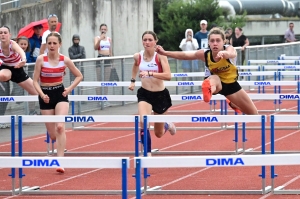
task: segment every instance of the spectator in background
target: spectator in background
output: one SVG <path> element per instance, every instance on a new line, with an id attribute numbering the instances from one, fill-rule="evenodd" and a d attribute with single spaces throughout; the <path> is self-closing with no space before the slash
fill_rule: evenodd
<path id="1" fill-rule="evenodd" d="M 31 48 L 30 46 L 29 39 L 27 37 L 23 36 L 19 38 L 18 37 L 16 41 L 18 45 L 22 48 L 26 55 L 26 58 L 27 60 L 30 59 Z M 21 87 L 17 87 L 15 82 L 14 84 L 14 88 L 16 89 L 13 89 L 12 94 L 14 96 L 20 96 L 24 95 L 24 91 Z M 37 115 L 37 113 L 35 109 L 35 102 L 28 102 L 29 106 L 29 115 Z M 31 67 L 32 70 L 30 71 L 28 67 L 28 76 L 32 78 L 33 70 L 34 66 Z M 26 62 L 27 64 L 27 61 Z"/>
<path id="2" fill-rule="evenodd" d="M 185 34 L 185 38 L 183 39 L 182 40 L 179 46 L 179 48 L 183 51 L 194 51 L 198 49 L 199 48 L 197 40 L 194 38 L 193 37 L 193 30 L 191 29 L 186 29 Z M 182 66 L 183 72 L 195 72 L 199 70 L 198 67 L 198 60 L 182 60 Z M 183 77 L 182 80 L 185 81 L 187 77 Z M 185 89 L 187 88 L 182 87 Z"/>
<path id="3" fill-rule="evenodd" d="M 229 41 L 231 39 L 232 35 L 232 28 L 227 28 L 226 31 L 228 31 L 229 35 Z"/>
<path id="4" fill-rule="evenodd" d="M 230 40 L 230 44 L 234 47 L 242 47 L 241 51 L 242 55 L 242 60 L 241 64 L 243 65 L 245 60 L 245 49 L 248 45 L 249 47 L 249 41 L 247 37 L 242 33 L 242 28 L 238 27 L 235 28 L 235 32 L 236 33 L 232 34 L 232 36 Z"/>
<path id="5" fill-rule="evenodd" d="M 213 27 L 214 28 L 219 26 L 216 24 L 212 24 L 210 28 L 210 31 Z"/>
<path id="6" fill-rule="evenodd" d="M 225 33 L 225 44 L 229 45 L 230 43 L 230 35 L 229 31 L 226 30 Z"/>
<path id="7" fill-rule="evenodd" d="M 85 49 L 84 47 L 79 45 L 80 40 L 80 36 L 78 34 L 74 34 L 72 38 L 73 45 L 68 49 L 69 56 L 71 60 L 78 59 L 84 59 L 86 58 L 86 54 Z M 78 62 L 74 63 L 79 70 L 80 70 L 83 75 L 84 73 L 84 69 L 81 67 L 80 67 L 82 64 Z M 70 81 L 72 82 L 75 78 L 76 77 L 72 74 L 74 73 L 70 73 Z"/>
<path id="8" fill-rule="evenodd" d="M 112 51 L 112 42 L 111 38 L 107 36 L 108 28 L 106 24 L 101 24 L 99 29 L 100 33 L 100 35 L 95 37 L 94 40 L 94 50 L 98 50 L 98 58 L 103 57 L 109 57 L 113 56 Z M 111 60 L 104 60 L 104 71 L 101 71 L 102 67 L 101 66 L 101 62 L 99 61 L 96 62 L 96 71 L 97 81 L 120 81 L 117 79 L 119 79 L 115 68 L 112 67 L 112 63 Z M 102 95 L 106 95 L 108 92 L 108 88 L 104 86 L 104 93 L 102 93 Z M 96 89 L 97 96 L 101 94 L 101 90 L 100 87 Z M 110 102 L 104 102 L 104 106 L 110 106 Z M 102 79 L 101 78 L 101 73 L 104 73 L 104 80 Z"/>
<path id="9" fill-rule="evenodd" d="M 286 42 L 292 42 L 299 41 L 295 38 L 295 34 L 293 29 L 294 27 L 294 23 L 290 22 L 292 23 L 289 23 L 289 28 L 286 30 L 285 35 L 284 37 Z"/>
<path id="10" fill-rule="evenodd" d="M 200 23 L 200 31 L 197 32 L 194 37 L 197 40 L 198 44 L 198 49 L 201 49 L 208 48 L 208 38 L 207 40 L 208 36 L 207 25 L 207 21 L 205 20 L 201 20 Z"/>
<path id="11" fill-rule="evenodd" d="M 42 33 L 43 27 L 41 23 L 40 25 L 33 26 L 34 34 L 29 38 L 30 48 L 30 55 L 27 59 L 27 63 L 35 63 L 38 56 L 39 56 L 40 52 L 40 50 L 42 42 Z M 30 70 L 31 74 L 29 74 L 30 78 L 32 76 L 32 72 L 34 69 L 34 67 L 29 67 L 33 70 Z"/>
<path id="12" fill-rule="evenodd" d="M 56 28 L 58 24 L 58 19 L 57 15 L 53 14 L 50 14 L 48 17 L 48 25 L 49 29 L 43 33 L 42 40 L 42 42 L 40 50 L 40 55 L 48 52 L 48 49 L 46 47 L 46 39 L 49 34 L 53 32 L 56 32 Z"/>

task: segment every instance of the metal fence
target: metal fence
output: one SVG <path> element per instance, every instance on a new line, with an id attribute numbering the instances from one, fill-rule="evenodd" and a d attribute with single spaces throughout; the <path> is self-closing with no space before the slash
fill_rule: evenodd
<path id="1" fill-rule="evenodd" d="M 114 57 L 98 58 L 79 60 L 74 60 L 75 65 L 80 69 L 84 76 L 84 81 L 129 81 L 131 78 L 131 74 L 133 62 L 133 56 L 116 56 Z M 250 46 L 245 50 L 245 59 L 244 64 L 246 64 L 248 60 L 263 59 L 261 60 L 271 59 L 276 60 L 282 54 L 291 55 L 299 55 L 300 49 L 300 42 L 293 43 L 289 43 L 268 45 Z M 137 87 L 134 91 L 130 91 L 127 87 L 77 87 L 74 94 L 91 95 L 136 95 Z M 108 107 L 110 106 L 125 105 L 133 102 L 106 102 L 103 107 L 100 102 L 76 102 L 75 107 L 75 113 L 79 114 L 90 111 Z M 6 114 L 29 114 L 28 102 L 16 103 L 12 102 L 8 104 Z M 168 87 L 171 94 L 183 94 L 200 92 L 200 87 L 190 86 L 183 86 L 181 87 Z M 182 61 L 170 58 L 169 61 L 172 73 L 178 73 L 183 72 L 182 65 Z M 11 96 L 28 95 L 18 85 L 10 83 Z M 170 81 L 182 81 L 189 80 L 196 81 L 203 80 L 203 77 L 191 77 L 188 79 L 184 77 L 176 77 Z M 198 68 L 194 70 L 192 66 L 192 72 L 200 72 L 204 71 L 204 63 L 201 61 L 196 61 L 191 64 L 198 64 Z M 70 85 L 72 78 L 69 71 L 67 71 L 64 80 L 65 86 Z M 236 59 L 237 65 L 242 65 L 242 57 L 241 48 L 236 48 L 238 53 L 237 60 Z M 34 64 L 28 64 L 25 68 L 29 75 L 32 76 Z M 38 103 L 36 102 L 35 107 L 38 111 Z M 5 103 L 0 103 L 1 107 Z"/>

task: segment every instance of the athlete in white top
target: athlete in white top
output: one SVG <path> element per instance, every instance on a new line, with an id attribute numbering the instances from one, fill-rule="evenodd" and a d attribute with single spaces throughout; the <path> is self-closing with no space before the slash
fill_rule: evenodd
<path id="1" fill-rule="evenodd" d="M 1 41 L 0 46 L 0 82 L 12 81 L 16 83 L 21 87 L 27 91 L 30 95 L 37 95 L 37 93 L 33 86 L 33 82 L 31 78 L 24 72 L 23 66 L 25 66 L 26 62 L 26 57 L 25 53 L 21 47 L 14 41 L 10 40 L 11 37 L 10 30 L 7 26 L 2 26 L 0 29 L 0 37 Z"/>
<path id="2" fill-rule="evenodd" d="M 109 57 L 113 56 L 112 53 L 112 42 L 111 38 L 108 37 L 107 34 L 108 29 L 106 24 L 101 24 L 100 27 L 100 36 L 96 36 L 94 39 L 94 50 L 98 51 L 98 58 L 103 57 Z M 97 81 L 111 81 L 110 79 L 111 69 L 112 64 L 111 60 L 104 60 L 104 70 L 105 71 L 101 71 L 101 65 L 100 61 L 96 61 L 96 71 Z M 100 87 L 99 86 L 96 90 L 97 95 L 104 95 L 108 93 L 108 87 L 104 87 L 104 93 L 101 93 Z M 103 104 L 106 106 L 110 106 L 110 105 L 107 101 Z M 103 72 L 104 72 L 104 80 L 101 77 Z"/>
<path id="3" fill-rule="evenodd" d="M 171 80 L 171 73 L 170 68 L 167 57 L 155 53 L 155 47 L 158 40 L 156 34 L 152 31 L 146 31 L 142 36 L 144 50 L 139 53 L 134 53 L 134 62 L 132 70 L 132 76 L 131 83 L 129 87 L 130 90 L 134 90 L 135 86 L 135 79 L 138 72 L 141 79 L 142 87 L 138 89 L 137 95 L 138 99 L 138 111 L 141 118 L 141 127 L 143 128 L 143 121 L 142 117 L 145 115 L 151 115 L 152 109 L 155 114 L 166 114 L 168 110 L 172 105 L 172 104 L 169 92 L 165 87 L 164 80 Z M 174 123 L 154 123 L 154 129 L 155 135 L 159 138 L 164 135 L 167 130 L 173 135 L 177 132 Z M 147 150 L 149 156 L 151 152 L 151 139 L 149 129 L 147 129 L 147 140 L 148 145 Z M 142 142 L 143 143 L 144 132 L 142 128 L 141 132 Z"/>
<path id="4" fill-rule="evenodd" d="M 42 38 L 42 42 L 40 50 L 40 55 L 48 52 L 48 49 L 46 47 L 46 39 L 48 35 L 52 32 L 56 32 L 56 28 L 58 23 L 58 19 L 57 15 L 53 14 L 50 14 L 48 17 L 48 24 L 49 30 L 45 31 L 43 34 Z"/>

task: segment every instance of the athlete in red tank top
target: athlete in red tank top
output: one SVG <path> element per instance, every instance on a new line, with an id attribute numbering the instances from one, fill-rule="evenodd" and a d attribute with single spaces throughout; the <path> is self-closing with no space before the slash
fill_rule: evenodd
<path id="1" fill-rule="evenodd" d="M 50 33 L 46 40 L 46 44 L 49 52 L 45 55 L 41 55 L 38 57 L 36 62 L 33 80 L 33 84 L 39 95 L 39 102 L 42 115 L 68 115 L 69 109 L 68 95 L 80 82 L 83 78 L 81 73 L 74 64 L 69 58 L 59 54 L 58 50 L 61 45 L 61 36 L 57 33 Z M 57 148 L 57 156 L 64 156 L 64 152 L 66 144 L 65 125 L 64 123 L 46 123 L 46 127 L 50 137 L 52 140 L 56 140 Z M 69 87 L 64 88 L 63 82 L 63 78 L 64 72 L 67 66 L 72 74 L 76 77 Z M 64 174 L 65 169 L 60 167 L 56 171 Z"/>

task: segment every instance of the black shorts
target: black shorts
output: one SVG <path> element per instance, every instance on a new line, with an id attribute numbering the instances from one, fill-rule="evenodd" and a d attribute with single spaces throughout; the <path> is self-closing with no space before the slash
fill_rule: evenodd
<path id="1" fill-rule="evenodd" d="M 42 110 L 46 110 L 55 109 L 56 105 L 60 102 L 69 102 L 68 100 L 68 96 L 65 97 L 61 94 L 64 92 L 64 88 L 63 84 L 59 84 L 61 85 L 47 87 L 45 86 L 41 86 L 41 88 L 44 94 L 47 94 L 50 99 L 49 103 L 45 103 L 43 99 L 39 96 L 39 101 L 40 109 Z"/>
<path id="2" fill-rule="evenodd" d="M 168 110 L 172 105 L 171 98 L 168 89 L 165 88 L 164 90 L 155 92 L 149 91 L 141 87 L 141 88 L 138 89 L 137 94 L 138 102 L 143 101 L 144 101 L 152 105 L 152 109 L 155 113 L 162 114 Z"/>
<path id="3" fill-rule="evenodd" d="M 15 68 L 12 66 L 1 65 L 0 68 L 0 70 L 5 69 L 6 69 L 10 70 L 12 74 L 11 77 L 10 81 L 17 83 L 20 83 L 28 79 L 29 77 L 25 72 L 23 68 L 24 67 L 19 68 Z"/>
<path id="4" fill-rule="evenodd" d="M 221 82 L 222 86 L 222 90 L 217 93 L 225 96 L 233 94 L 237 92 L 242 89 L 238 82 L 230 83 L 225 83 Z"/>
<path id="5" fill-rule="evenodd" d="M 104 60 L 104 67 L 110 67 L 111 65 L 111 60 Z M 98 58 L 101 57 L 111 57 L 108 55 L 97 54 L 99 55 L 97 56 Z M 96 67 L 101 67 L 101 63 L 102 62 L 98 61 L 97 60 Z"/>

